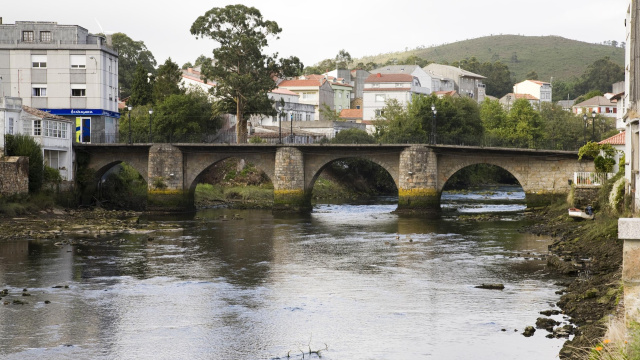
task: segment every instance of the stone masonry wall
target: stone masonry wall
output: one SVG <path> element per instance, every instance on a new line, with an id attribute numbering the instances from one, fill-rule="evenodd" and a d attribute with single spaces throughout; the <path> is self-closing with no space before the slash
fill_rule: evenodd
<path id="1" fill-rule="evenodd" d="M 299 191 L 300 190 L 304 191 L 304 157 L 301 151 L 293 147 L 283 147 L 278 149 L 276 156 L 276 167 L 273 182 L 274 190 L 290 191 L 291 190 Z"/>
<path id="2" fill-rule="evenodd" d="M 29 178 L 28 180 L 29 172 L 29 157 L 4 157 L 0 159 L 0 195 L 4 196 L 24 193 L 28 193 Z"/>
<path id="3" fill-rule="evenodd" d="M 150 190 L 157 188 L 154 184 L 164 183 L 168 190 L 183 190 L 183 154 L 179 149 L 169 144 L 154 144 L 149 151 L 149 164 L 148 175 L 149 173 L 148 185 Z"/>

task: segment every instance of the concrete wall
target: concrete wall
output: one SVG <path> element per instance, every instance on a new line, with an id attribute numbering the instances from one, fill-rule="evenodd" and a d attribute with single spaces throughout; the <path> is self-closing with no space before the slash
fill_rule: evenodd
<path id="1" fill-rule="evenodd" d="M 625 321 L 628 327 L 634 322 L 640 321 L 640 218 L 620 218 L 618 222 L 619 239 L 624 240 L 623 251 L 623 261 L 622 278 L 624 290 Z"/>
<path id="2" fill-rule="evenodd" d="M 29 157 L 4 157 L 0 159 L 0 195 L 4 196 L 24 193 L 28 193 L 28 188 L 29 182 L 28 178 L 29 172 Z"/>

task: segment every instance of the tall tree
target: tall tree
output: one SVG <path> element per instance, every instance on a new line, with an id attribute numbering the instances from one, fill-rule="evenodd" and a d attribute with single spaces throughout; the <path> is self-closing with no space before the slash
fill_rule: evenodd
<path id="1" fill-rule="evenodd" d="M 141 64 L 136 67 L 131 89 L 131 94 L 129 98 L 128 105 L 133 106 L 137 106 L 144 105 L 148 104 L 152 102 L 152 86 L 153 86 L 145 68 L 142 64 Z"/>
<path id="2" fill-rule="evenodd" d="M 376 139 L 382 143 L 426 143 L 428 138 L 427 134 L 423 129 L 420 120 L 414 117 L 410 116 L 406 108 L 401 105 L 396 99 L 391 99 L 386 102 L 385 107 L 375 123 L 376 127 Z"/>
<path id="3" fill-rule="evenodd" d="M 177 64 L 171 61 L 171 58 L 168 58 L 163 65 L 158 68 L 153 87 L 153 101 L 157 103 L 161 102 L 167 97 L 173 94 L 182 94 L 179 84 L 183 74 Z"/>
<path id="4" fill-rule="evenodd" d="M 351 56 L 346 50 L 342 49 L 338 53 L 335 58 L 335 60 L 336 68 L 341 69 L 347 69 L 349 65 L 352 61 L 352 57 Z"/>
<path id="5" fill-rule="evenodd" d="M 221 45 L 213 50 L 214 63 L 209 61 L 202 64 L 202 74 L 205 79 L 213 79 L 217 81 L 217 85 L 213 90 L 215 96 L 229 105 L 235 105 L 237 122 L 236 129 L 237 141 L 244 144 L 247 140 L 247 115 L 244 110 L 251 104 L 270 104 L 266 94 L 276 87 L 274 77 L 292 75 L 293 71 L 298 72 L 302 71 L 302 65 L 297 57 L 278 61 L 276 54 L 270 56 L 263 54 L 263 49 L 268 46 L 268 38 L 277 37 L 282 30 L 276 22 L 264 19 L 258 9 L 239 4 L 229 5 L 223 8 L 213 8 L 195 20 L 190 29 L 191 33 L 197 37 L 209 37 Z M 266 108 L 257 110 L 269 113 L 274 109 Z"/>
<path id="6" fill-rule="evenodd" d="M 611 91 L 612 84 L 624 80 L 624 71 L 623 67 L 611 61 L 609 57 L 604 58 L 596 61 L 590 65 L 575 86 L 575 90 L 581 95 L 593 90 L 600 90 L 603 94 Z"/>
<path id="7" fill-rule="evenodd" d="M 143 41 L 135 41 L 123 33 L 114 33 L 112 36 L 112 42 L 113 46 L 118 52 L 118 79 L 120 90 L 120 98 L 125 98 L 130 96 L 136 68 L 140 65 L 145 69 L 145 73 L 155 73 L 156 61 L 152 53 L 148 50 Z"/>
<path id="8" fill-rule="evenodd" d="M 532 70 L 528 72 L 525 77 L 528 80 L 539 80 L 539 77 L 536 71 L 534 70 Z"/>
<path id="9" fill-rule="evenodd" d="M 517 99 L 514 103 L 508 115 L 510 123 L 515 124 L 515 128 L 512 128 L 512 132 L 509 134 L 514 144 L 520 147 L 536 148 L 540 143 L 543 138 L 544 132 L 544 125 L 540 113 L 536 111 L 528 100 L 524 99 Z"/>

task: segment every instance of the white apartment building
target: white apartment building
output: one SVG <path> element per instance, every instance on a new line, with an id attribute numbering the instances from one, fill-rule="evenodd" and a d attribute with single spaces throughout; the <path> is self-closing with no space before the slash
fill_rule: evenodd
<path id="1" fill-rule="evenodd" d="M 55 22 L 19 21 L 14 24 L 2 24 L 0 19 L 0 96 L 21 97 L 24 105 L 67 118 L 75 123 L 74 139 L 78 142 L 89 143 L 112 143 L 117 141 L 119 115 L 118 108 L 118 53 L 108 45 L 105 38 L 90 34 L 87 29 L 76 25 L 59 25 Z"/>

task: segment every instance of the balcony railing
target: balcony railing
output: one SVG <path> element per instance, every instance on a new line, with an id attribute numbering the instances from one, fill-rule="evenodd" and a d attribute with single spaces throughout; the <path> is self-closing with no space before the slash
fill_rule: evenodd
<path id="1" fill-rule="evenodd" d="M 615 173 L 607 173 L 585 172 L 575 172 L 573 181 L 576 186 L 585 187 L 598 187 L 602 186 L 605 182 L 615 176 Z"/>

